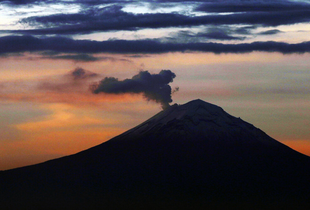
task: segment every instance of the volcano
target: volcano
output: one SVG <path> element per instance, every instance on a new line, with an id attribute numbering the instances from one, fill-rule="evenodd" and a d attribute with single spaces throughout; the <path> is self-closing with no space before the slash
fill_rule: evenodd
<path id="1" fill-rule="evenodd" d="M 199 100 L 195 100 L 182 105 L 173 105 L 132 129 L 99 145 L 76 154 L 34 165 L 0 172 L 0 209 L 208 209 L 310 209 L 310 157 L 297 152 L 270 137 L 259 129 L 248 123 L 225 112 L 221 107 Z"/>

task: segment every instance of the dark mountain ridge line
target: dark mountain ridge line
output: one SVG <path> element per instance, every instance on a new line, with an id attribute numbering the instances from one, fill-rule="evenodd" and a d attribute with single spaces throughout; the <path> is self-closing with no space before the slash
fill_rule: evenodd
<path id="1" fill-rule="evenodd" d="M 297 203 L 310 206 L 310 157 L 303 155 L 276 141 L 259 129 L 248 123 L 225 112 L 221 107 L 199 100 L 195 100 L 183 105 L 173 105 L 135 127 L 101 144 L 76 154 L 34 165 L 1 172 L 0 177 L 0 192 L 4 194 L 0 201 L 10 206 L 13 198 L 18 199 L 25 197 L 15 205 L 20 206 L 30 206 L 37 201 L 38 196 L 41 200 L 38 205 L 42 208 L 51 205 L 51 209 L 59 209 L 56 205 L 61 204 L 69 208 L 85 207 L 90 205 L 102 207 L 108 205 L 113 209 L 121 205 L 127 207 L 131 205 L 137 208 L 177 206 L 186 209 L 193 205 L 198 209 L 208 206 L 223 205 L 230 208 L 236 205 L 242 209 L 243 204 L 248 207 L 254 203 L 259 207 L 271 207 L 290 206 L 295 209 Z M 51 200 L 57 201 L 52 205 Z"/>
<path id="2" fill-rule="evenodd" d="M 211 107 L 216 108 L 218 112 L 226 113 L 227 117 L 231 119 L 231 122 L 227 121 L 225 123 L 233 127 L 237 127 L 241 129 L 244 128 L 240 125 L 244 124 L 247 128 L 251 130 L 256 129 L 258 130 L 267 136 L 267 134 L 253 125 L 243 120 L 239 117 L 235 117 L 224 111 L 224 109 L 216 105 L 209 103 L 205 102 L 201 99 L 197 99 L 182 105 L 175 104 L 160 112 L 155 115 L 144 122 L 125 132 L 117 136 L 113 137 L 110 141 L 117 138 L 125 136 L 137 131 L 140 131 L 140 129 L 144 129 L 150 125 L 159 122 L 161 123 L 156 126 L 161 127 L 167 124 L 172 123 L 172 121 L 178 120 L 177 118 L 183 117 L 186 119 L 191 119 L 196 113 L 198 109 L 203 109 L 208 111 L 205 106 Z M 20 167 L 8 170 L 14 170 L 20 168 L 29 167 L 46 163 L 48 162 L 57 160 L 72 156 L 72 155 L 76 155 L 83 152 L 96 147 L 100 146 L 101 144 L 90 148 L 75 154 L 65 156 L 40 163 L 27 166 Z M 199 121 L 191 121 L 196 127 L 200 122 L 209 122 L 213 123 L 219 127 L 223 127 L 218 124 L 213 120 L 220 115 L 217 113 L 211 112 L 210 114 L 215 116 L 214 119 L 202 119 Z M 192 104 L 196 104 L 195 110 L 192 110 L 192 116 L 188 114 L 184 116 L 176 116 L 171 113 L 176 112 L 181 112 L 183 115 L 183 112 L 188 110 L 187 106 Z M 174 119 L 165 120 L 169 115 L 173 115 Z M 278 142 L 284 146 L 290 148 L 282 143 Z M 9 171 L 7 170 L 1 170 L 0 172 L 5 171 Z M 308 156 L 301 153 L 301 155 Z M 104 144 L 109 141 L 102 143 Z M 298 151 L 294 151 L 298 153 Z M 145 132 L 147 131 L 142 131 Z"/>

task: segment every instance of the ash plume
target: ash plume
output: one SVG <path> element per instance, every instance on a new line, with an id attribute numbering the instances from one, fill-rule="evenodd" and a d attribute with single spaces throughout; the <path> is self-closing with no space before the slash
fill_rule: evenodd
<path id="1" fill-rule="evenodd" d="M 101 92 L 111 94 L 124 94 L 128 93 L 133 94 L 140 94 L 142 93 L 145 98 L 149 101 L 154 101 L 161 104 L 163 109 L 167 108 L 172 100 L 171 95 L 173 91 L 169 83 L 173 82 L 173 80 L 176 76 L 172 71 L 168 70 L 162 70 L 157 74 L 152 74 L 147 71 L 141 71 L 136 75 L 135 75 L 130 79 L 120 80 L 114 77 L 106 77 L 98 83 L 91 85 L 91 89 L 93 93 L 97 94 Z"/>

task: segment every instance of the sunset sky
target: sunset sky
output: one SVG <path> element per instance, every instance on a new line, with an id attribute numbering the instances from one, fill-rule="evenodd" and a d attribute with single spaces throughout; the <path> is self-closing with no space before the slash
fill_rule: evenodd
<path id="1" fill-rule="evenodd" d="M 198 98 L 222 107 L 225 111 L 250 123 L 259 128 L 275 139 L 305 154 L 310 155 L 310 1 L 306 0 L 172 0 L 168 1 L 156 0 L 135 1 L 117 0 L 56 0 L 0 0 L 0 170 L 32 164 L 75 153 L 99 144 L 141 123 L 160 111 L 169 104 L 182 104 Z"/>

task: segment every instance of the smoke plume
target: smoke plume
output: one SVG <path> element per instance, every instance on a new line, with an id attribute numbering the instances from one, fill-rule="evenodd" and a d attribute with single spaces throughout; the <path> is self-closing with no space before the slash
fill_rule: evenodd
<path id="1" fill-rule="evenodd" d="M 96 94 L 101 93 L 99 92 L 114 94 L 123 94 L 127 93 L 136 94 L 140 94 L 142 93 L 144 97 L 148 100 L 154 101 L 161 104 L 163 109 L 169 107 L 169 103 L 172 102 L 171 96 L 172 90 L 169 83 L 173 82 L 173 80 L 176 76 L 172 71 L 168 70 L 163 70 L 156 74 L 151 74 L 147 71 L 141 71 L 130 79 L 126 79 L 121 81 L 116 78 L 112 77 L 106 77 L 98 83 L 92 85 L 91 88 L 92 92 Z"/>

